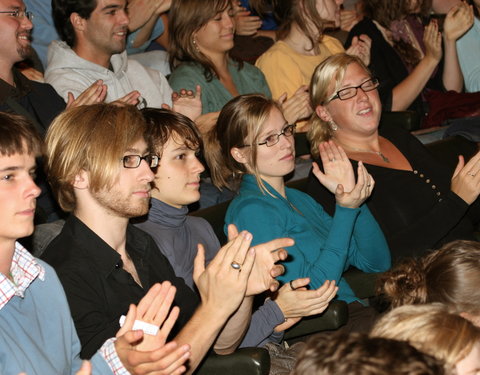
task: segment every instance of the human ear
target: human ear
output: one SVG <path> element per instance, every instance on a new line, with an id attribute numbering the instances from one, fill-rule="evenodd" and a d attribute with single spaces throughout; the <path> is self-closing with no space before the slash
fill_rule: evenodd
<path id="1" fill-rule="evenodd" d="M 84 31 L 85 27 L 85 21 L 87 21 L 78 14 L 79 13 L 73 12 L 70 16 L 70 21 L 75 31 Z"/>
<path id="2" fill-rule="evenodd" d="M 77 175 L 76 173 L 73 183 L 73 187 L 77 189 L 88 189 L 89 187 L 89 177 L 88 173 L 84 170 L 82 169 Z"/>
<path id="3" fill-rule="evenodd" d="M 247 157 L 244 153 L 242 149 L 235 147 L 233 147 L 230 151 L 232 157 L 238 162 L 242 164 L 246 164 L 248 162 L 248 158 Z"/>
<path id="4" fill-rule="evenodd" d="M 318 117 L 325 122 L 328 122 L 332 121 L 332 118 L 328 110 L 325 106 L 319 105 L 315 108 L 315 111 Z"/>

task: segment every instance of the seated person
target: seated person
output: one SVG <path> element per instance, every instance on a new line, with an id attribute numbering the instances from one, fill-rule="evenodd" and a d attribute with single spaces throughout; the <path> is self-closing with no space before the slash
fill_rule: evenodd
<path id="1" fill-rule="evenodd" d="M 379 282 L 379 291 L 393 307 L 409 304 L 441 303 L 447 306 L 449 311 L 459 314 L 480 328 L 480 293 L 478 287 L 480 280 L 480 243 L 475 241 L 454 241 L 433 252 L 420 258 L 412 258 L 406 259 L 383 276 Z"/>
<path id="2" fill-rule="evenodd" d="M 442 362 L 429 355 L 422 353 L 406 342 L 383 338 L 372 338 L 364 334 L 339 332 L 334 334 L 321 334 L 313 336 L 307 343 L 306 347 L 300 355 L 294 370 L 290 375 L 336 375 L 340 374 L 361 375 L 454 375 L 445 370 Z"/>
<path id="3" fill-rule="evenodd" d="M 199 290 L 200 298 L 176 276 L 169 262 L 161 253 L 149 235 L 128 223 L 130 218 L 147 214 L 154 173 L 150 170 L 158 164 L 158 156 L 151 153 L 144 138 L 146 121 L 136 107 L 99 104 L 72 109 L 58 116 L 49 129 L 46 140 L 49 178 L 62 208 L 71 213 L 59 235 L 50 244 L 41 257 L 55 268 L 64 287 L 82 346 L 81 357 L 88 358 L 94 353 L 102 341 L 118 330 L 120 317 L 127 312 L 129 305 L 141 299 L 150 286 L 157 282 L 170 281 L 176 288 L 175 304 L 181 309 L 178 324 L 174 330 L 175 342 L 191 345 L 190 369 L 194 370 L 219 334 L 228 319 L 235 319 L 235 325 L 218 338 L 217 345 L 226 353 L 231 352 L 250 318 L 249 309 L 239 309 L 245 298 L 270 288 L 275 289 L 276 282 L 270 274 L 277 260 L 284 257 L 284 251 L 271 251 L 284 244 L 281 240 L 250 249 L 251 235 L 245 232 L 240 233 L 218 252 L 205 270 L 204 251 L 200 250 L 195 260 L 194 279 Z"/>
<path id="4" fill-rule="evenodd" d="M 368 35 L 372 41 L 371 48 L 371 56 L 369 68 L 380 82 L 379 90 L 384 110 L 389 111 L 398 111 L 409 110 L 416 111 L 422 118 L 428 111 L 425 95 L 429 89 L 442 91 L 447 90 L 462 91 L 463 83 L 463 78 L 458 61 L 455 41 L 471 27 L 473 20 L 471 9 L 465 4 L 461 3 L 452 10 L 446 18 L 443 27 L 443 34 L 439 30 L 439 26 L 436 20 L 432 20 L 427 26 L 423 27 L 416 15 L 429 15 L 431 1 L 426 0 L 393 2 L 386 0 L 364 0 L 364 6 L 365 18 L 356 25 L 351 31 L 345 46 L 350 46 L 351 41 L 363 34 Z M 442 35 L 444 44 L 444 54 L 443 63 L 439 65 L 442 58 Z"/>
<path id="5" fill-rule="evenodd" d="M 160 36 L 164 31 L 164 24 L 160 16 L 163 12 L 167 11 L 170 5 L 170 0 L 164 0 L 144 2 L 132 0 L 129 3 L 129 17 L 132 21 L 129 25 L 127 40 L 127 52 L 131 58 L 138 59 L 143 63 L 147 60 L 146 57 L 152 60 L 151 65 L 146 65 L 158 70 L 164 74 L 169 74 L 170 71 L 167 62 L 166 52 L 144 53 L 151 41 Z M 33 31 L 32 36 L 32 43 L 45 69 L 48 65 L 47 54 L 50 43 L 55 40 L 59 40 L 60 38 L 55 28 L 52 12 L 52 6 L 51 1 L 45 0 L 25 0 L 26 7 L 34 13 L 36 26 Z"/>
<path id="6" fill-rule="evenodd" d="M 205 219 L 187 215 L 188 210 L 187 206 L 199 200 L 199 175 L 205 169 L 197 158 L 202 144 L 201 138 L 192 121 L 184 116 L 162 109 L 144 109 L 142 111 L 147 121 L 147 133 L 154 152 L 161 158 L 156 170 L 150 210 L 147 216 L 136 221 L 136 225 L 150 234 L 172 265 L 177 276 L 182 277 L 190 288 L 196 290 L 193 280 L 194 259 L 197 251 L 197 244 L 201 243 L 205 249 L 207 264 L 215 256 L 220 248 L 219 242 L 211 226 Z M 301 287 L 309 281 L 300 279 L 281 288 L 274 299 L 267 299 L 264 304 L 253 316 L 247 332 L 240 346 L 262 346 L 270 341 L 279 342 L 283 336 L 283 330 L 297 322 L 301 317 L 318 314 L 324 311 L 336 293 L 335 283 L 326 282 L 325 286 L 316 291 L 306 291 Z M 291 284 L 297 289 L 292 289 Z"/>
<path id="7" fill-rule="evenodd" d="M 277 42 L 257 60 L 256 65 L 264 73 L 274 99 L 278 100 L 284 95 L 290 98 L 294 95 L 302 93 L 308 96 L 307 88 L 315 67 L 330 55 L 345 51 L 340 41 L 324 33 L 327 25 L 332 22 L 338 26 L 340 22 L 340 4 L 334 0 L 327 0 L 318 5 L 318 0 L 300 0 L 296 1 L 278 1 L 275 10 L 280 18 L 280 25 L 277 34 Z M 369 59 L 369 41 L 367 37 L 360 37 L 347 52 L 361 56 L 368 65 Z M 300 122 L 298 131 L 307 131 L 305 122 Z M 308 105 L 308 111 L 304 112 L 302 118 L 308 117 L 311 113 L 311 109 Z M 288 123 L 294 123 L 287 117 Z"/>
<path id="8" fill-rule="evenodd" d="M 358 168 L 359 177 L 356 182 L 351 165 L 345 155 L 338 157 L 335 163 L 323 173 L 317 173 L 317 177 L 331 192 L 337 203 L 335 213 L 332 217 L 308 195 L 298 190 L 285 187 L 284 177 L 294 169 L 295 156 L 294 137 L 295 126 L 286 122 L 277 102 L 260 95 L 243 95 L 232 100 L 222 110 L 216 127 L 209 135 L 206 156 L 212 172 L 213 181 L 218 188 L 239 186 L 239 194 L 229 205 L 225 219 L 226 224 L 235 224 L 238 228 L 249 231 L 254 237 L 253 244 L 281 236 L 289 236 L 295 240 L 295 245 L 289 248 L 290 257 L 285 263 L 286 273 L 278 279 L 285 283 L 301 278 L 309 278 L 311 289 L 317 289 L 327 280 L 334 280 L 339 287 L 338 298 L 347 302 L 352 313 L 348 323 L 351 329 L 367 329 L 374 312 L 361 304 L 342 275 L 351 265 L 367 272 L 381 272 L 390 268 L 390 255 L 386 241 L 377 223 L 364 203 L 373 190 L 374 182 L 361 163 Z M 330 153 L 330 149 L 324 151 Z"/>
<path id="9" fill-rule="evenodd" d="M 174 90 L 186 89 L 195 90 L 196 85 L 200 85 L 202 92 L 202 113 L 211 115 L 199 128 L 202 133 L 207 132 L 215 123 L 218 113 L 229 100 L 241 94 L 260 93 L 270 97 L 270 90 L 261 71 L 257 68 L 247 63 L 240 63 L 232 60 L 229 56 L 229 52 L 234 46 L 233 36 L 234 30 L 234 10 L 230 1 L 206 0 L 202 2 L 195 0 L 178 0 L 173 3 L 170 13 L 170 58 L 173 71 L 169 79 L 170 84 Z M 308 101 L 308 95 L 303 95 L 285 102 L 285 115 L 291 124 L 299 118 L 305 116 L 304 112 L 306 107 L 310 108 Z"/>
<path id="10" fill-rule="evenodd" d="M 42 148 L 42 141 L 32 125 L 25 119 L 19 116 L 0 113 L 0 168 L 2 175 L 0 186 L 0 208 L 2 212 L 0 230 L 0 293 L 2 297 L 0 304 L 0 373 L 5 374 L 27 373 L 31 375 L 60 374 L 75 374 L 80 368 L 80 343 L 70 313 L 65 294 L 54 270 L 44 262 L 33 257 L 23 246 L 16 242 L 18 238 L 28 236 L 34 231 L 33 219 L 36 203 L 40 190 L 33 181 L 35 174 L 35 157 L 39 155 Z M 161 302 L 165 295 L 160 295 L 158 285 L 149 291 L 146 296 L 152 302 L 150 310 L 139 305 L 137 310 L 131 308 L 123 328 L 106 341 L 96 353 L 92 353 L 91 364 L 95 374 L 145 374 L 146 366 L 153 372 L 169 368 L 168 375 L 180 370 L 190 354 L 188 345 L 179 346 L 174 343 L 163 345 L 175 318 L 172 314 L 160 331 L 164 341 L 158 344 L 156 336 L 143 335 L 142 331 L 129 332 L 135 319 L 147 320 L 146 312 L 161 319 L 149 322 L 161 325 L 170 304 Z M 174 290 L 164 284 L 170 292 L 174 294 Z M 153 345 L 154 351 L 144 351 Z"/>
<path id="11" fill-rule="evenodd" d="M 473 7 L 474 15 L 474 19 L 473 26 L 462 36 L 456 42 L 458 57 L 464 80 L 465 88 L 465 92 L 476 92 L 480 91 L 480 42 L 480 2 L 477 0 L 468 0 L 467 3 Z"/>
<path id="12" fill-rule="evenodd" d="M 480 154 L 475 155 L 467 164 L 460 156 L 456 170 L 452 171 L 438 163 L 419 141 L 402 129 L 392 126 L 378 128 L 381 114 L 381 104 L 377 88 L 379 84 L 360 60 L 350 55 L 340 54 L 329 58 L 317 68 L 312 79 L 310 93 L 315 111 L 308 136 L 314 157 L 319 157 L 319 144 L 329 140 L 343 148 L 353 165 L 364 163 L 377 182 L 367 204 L 383 231 L 390 247 L 393 260 L 412 255 L 419 255 L 446 242 L 456 239 L 474 239 L 474 231 L 480 218 L 476 202 L 480 189 Z M 311 173 L 306 191 L 332 215 L 334 211 L 334 200 L 329 192 L 319 184 L 317 178 Z M 333 158 L 322 158 L 323 168 L 329 168 Z"/>
<path id="13" fill-rule="evenodd" d="M 467 320 L 458 315 L 450 312 L 447 306 L 440 304 L 426 304 L 424 305 L 407 305 L 398 307 L 387 313 L 375 324 L 370 335 L 376 337 L 406 341 L 419 350 L 443 361 L 447 367 L 455 368 L 457 375 L 471 375 L 480 372 L 480 329 Z"/>

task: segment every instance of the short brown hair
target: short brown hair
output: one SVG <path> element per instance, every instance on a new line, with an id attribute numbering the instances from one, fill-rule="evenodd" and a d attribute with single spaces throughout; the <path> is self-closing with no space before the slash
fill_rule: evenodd
<path id="1" fill-rule="evenodd" d="M 69 109 L 61 114 L 54 120 L 49 129 L 46 136 L 48 174 L 50 183 L 57 197 L 58 202 L 63 210 L 68 212 L 74 210 L 76 205 L 76 199 L 72 185 L 75 177 L 81 170 L 89 171 L 90 177 L 90 190 L 97 191 L 111 187 L 114 183 L 121 167 L 120 161 L 127 148 L 138 140 L 144 137 L 145 129 L 145 121 L 139 110 L 132 106 L 121 106 L 101 103 Z"/>
<path id="2" fill-rule="evenodd" d="M 200 134 L 192 120 L 180 113 L 165 109 L 146 108 L 141 110 L 146 122 L 146 138 L 151 150 L 161 158 L 164 146 L 171 137 L 178 137 L 184 141 L 186 146 L 192 150 L 202 149 L 202 140 Z"/>
<path id="3" fill-rule="evenodd" d="M 300 354 L 294 370 L 291 375 L 335 375 L 339 374 L 360 375 L 438 375 L 447 374 L 441 361 L 419 351 L 406 342 L 382 338 L 372 338 L 365 334 L 357 333 L 347 333 L 340 331 L 333 334 L 320 334 L 313 337 L 308 341 L 306 347 Z"/>
<path id="4" fill-rule="evenodd" d="M 0 113 L 0 155 L 5 156 L 10 156 L 14 154 L 32 154 L 35 156 L 40 156 L 43 151 L 43 143 L 38 133 L 32 124 L 24 117 L 19 115 L 1 112 Z"/>

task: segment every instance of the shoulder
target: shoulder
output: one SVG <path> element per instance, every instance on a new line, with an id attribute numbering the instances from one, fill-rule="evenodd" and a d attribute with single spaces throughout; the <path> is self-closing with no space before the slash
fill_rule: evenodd
<path id="1" fill-rule="evenodd" d="M 283 58 L 289 58 L 293 55 L 296 54 L 295 51 L 290 48 L 285 42 L 281 41 L 277 41 L 276 43 L 260 56 L 257 60 L 256 65 L 261 68 L 267 64 L 271 63 L 273 61 L 277 61 Z"/>
<path id="2" fill-rule="evenodd" d="M 204 85 L 208 83 L 203 73 L 203 68 L 199 64 L 191 63 L 183 63 L 175 68 L 169 77 L 168 81 L 174 90 L 181 88 L 194 89 L 196 84 L 200 84 L 203 88 Z"/>
<path id="3" fill-rule="evenodd" d="M 339 51 L 343 52 L 344 50 L 342 43 L 336 38 L 329 35 L 324 35 L 322 39 L 322 43 L 325 44 L 330 51 L 335 52 Z"/>

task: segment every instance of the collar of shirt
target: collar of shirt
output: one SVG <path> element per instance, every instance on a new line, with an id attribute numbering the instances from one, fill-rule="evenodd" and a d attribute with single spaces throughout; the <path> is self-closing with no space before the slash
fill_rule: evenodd
<path id="1" fill-rule="evenodd" d="M 38 277 L 42 282 L 45 278 L 45 271 L 42 265 L 38 263 L 32 255 L 20 244 L 16 242 L 11 268 L 11 274 L 13 279 L 13 283 L 7 276 L 0 273 L 0 310 L 6 305 L 11 298 L 16 295 L 23 298 L 26 290 L 33 281 Z"/>
<path id="2" fill-rule="evenodd" d="M 14 78 L 15 86 L 10 85 L 4 80 L 0 79 L 0 102 L 5 102 L 8 97 L 12 97 L 17 99 L 27 94 L 31 89 L 30 80 L 26 77 L 19 71 L 15 68 L 12 69 Z"/>

